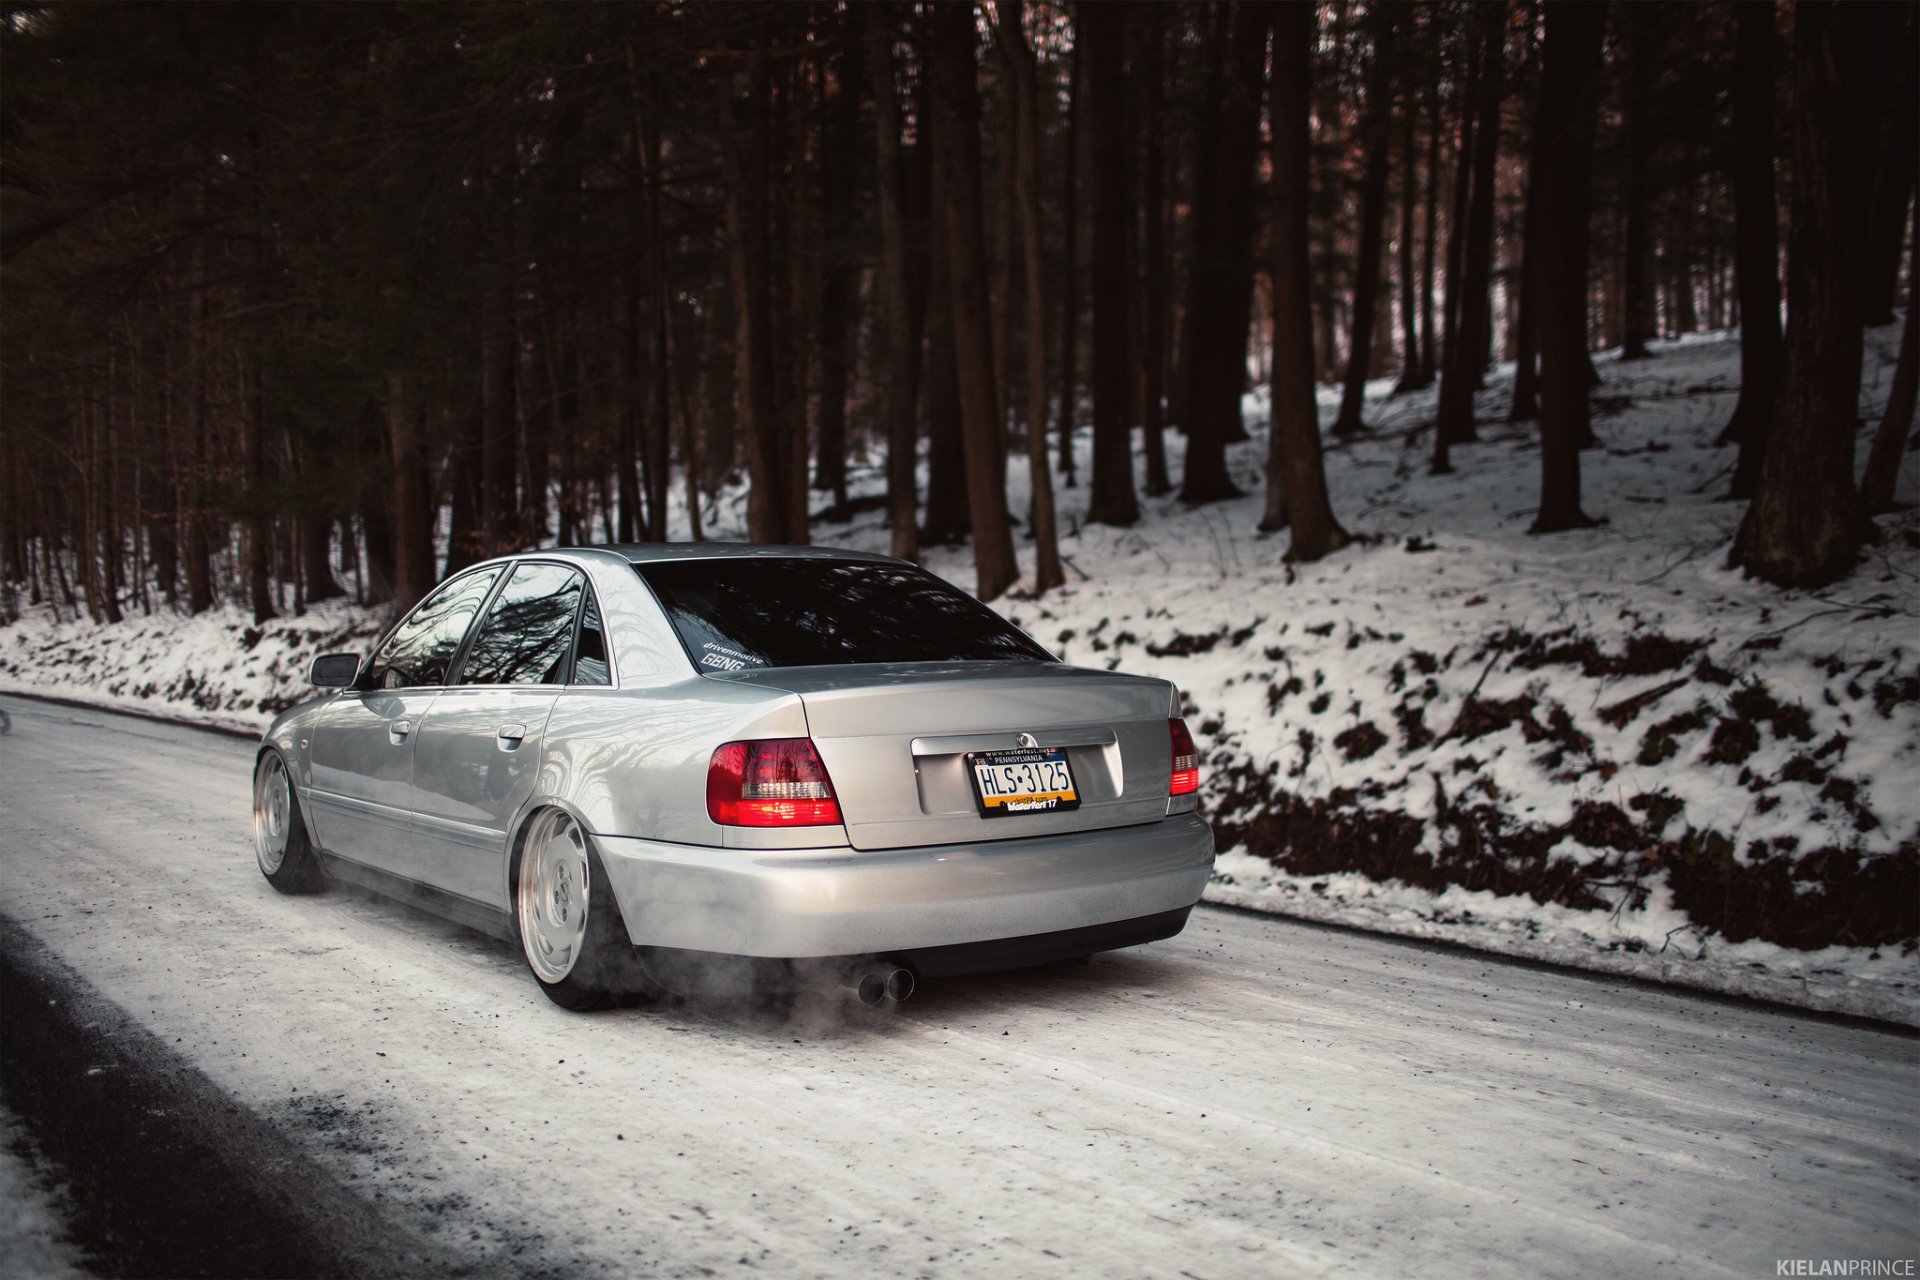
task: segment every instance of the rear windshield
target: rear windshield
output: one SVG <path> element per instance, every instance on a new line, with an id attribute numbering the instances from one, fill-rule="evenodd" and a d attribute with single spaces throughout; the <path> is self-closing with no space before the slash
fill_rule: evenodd
<path id="1" fill-rule="evenodd" d="M 636 570 L 658 596 L 693 663 L 704 671 L 719 672 L 777 667 L 854 663 L 1019 660 L 1053 661 L 1053 657 L 981 603 L 930 574 L 910 566 L 795 558 L 679 561 L 636 565 Z"/>

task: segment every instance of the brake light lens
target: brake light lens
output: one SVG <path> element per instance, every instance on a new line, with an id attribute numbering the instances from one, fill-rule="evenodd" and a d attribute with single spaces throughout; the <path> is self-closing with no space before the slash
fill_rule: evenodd
<path id="1" fill-rule="evenodd" d="M 812 741 L 806 738 L 729 742 L 714 751 L 707 776 L 707 807 L 710 818 L 719 825 L 749 827 L 789 827 L 841 824 L 842 817 L 827 771 Z"/>
<path id="2" fill-rule="evenodd" d="M 1169 796 L 1180 796 L 1197 792 L 1200 784 L 1200 763 L 1196 747 L 1183 718 L 1169 718 L 1171 746 L 1171 768 L 1169 788 Z"/>

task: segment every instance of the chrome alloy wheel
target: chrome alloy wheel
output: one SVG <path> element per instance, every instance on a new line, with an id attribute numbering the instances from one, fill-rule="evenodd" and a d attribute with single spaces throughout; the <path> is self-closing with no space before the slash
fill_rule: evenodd
<path id="1" fill-rule="evenodd" d="M 540 815 L 528 835 L 519 868 L 516 907 L 522 947 L 530 967 L 541 981 L 550 984 L 564 982 L 578 962 L 586 936 L 591 892 L 587 838 L 570 816 L 560 810 L 549 810 Z"/>
<path id="2" fill-rule="evenodd" d="M 278 754 L 269 754 L 257 772 L 253 813 L 253 828 L 257 859 L 263 872 L 270 877 L 279 872 L 286 856 L 291 836 L 292 810 L 291 787 L 284 763 Z"/>

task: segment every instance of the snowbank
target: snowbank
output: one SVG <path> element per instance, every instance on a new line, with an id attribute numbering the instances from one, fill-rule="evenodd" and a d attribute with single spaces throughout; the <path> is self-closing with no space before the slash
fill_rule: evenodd
<path id="1" fill-rule="evenodd" d="M 1364 438 L 1332 446 L 1327 461 L 1335 508 L 1357 545 L 1312 566 L 1284 564 L 1285 535 L 1257 535 L 1265 442 L 1263 394 L 1246 398 L 1251 441 L 1233 447 L 1229 465 L 1248 498 L 1188 510 L 1170 496 L 1142 498 L 1143 520 L 1127 530 L 1081 525 L 1084 489 L 1059 493 L 1071 585 L 1043 598 L 999 601 L 1001 610 L 1069 662 L 1164 675 L 1180 684 L 1208 766 L 1204 797 L 1222 849 L 1212 900 L 1671 982 L 1920 1024 L 1920 518 L 1888 517 L 1855 575 L 1824 594 L 1779 591 L 1723 567 L 1743 506 L 1723 500 L 1734 450 L 1714 444 L 1737 391 L 1738 346 L 1722 334 L 1665 345 L 1646 363 L 1601 358 L 1595 428 L 1603 446 L 1583 454 L 1584 509 L 1603 523 L 1588 531 L 1529 537 L 1538 463 L 1530 427 L 1504 424 L 1508 375 L 1494 377 L 1478 402 L 1481 442 L 1456 448 L 1452 475 L 1426 474 L 1433 392 L 1393 399 L 1377 385 Z M 34 612 L 0 632 L 0 686 L 253 728 L 301 694 L 305 663 L 317 652 L 365 647 L 379 617 L 337 603 L 254 629 L 241 611 L 134 619 L 108 631 Z M 1862 408 L 1871 429 L 1893 374 L 1898 326 L 1869 333 Z M 819 542 L 885 550 L 884 518 L 816 528 Z M 973 579 L 966 548 L 931 549 L 928 566 L 964 586 Z M 1901 496 L 1920 497 L 1920 455 L 1907 453 Z M 740 505 L 730 492 L 708 519 L 723 534 Z M 1015 460 L 1010 508 L 1025 510 L 1025 467 Z M 856 471 L 857 493 L 881 486 L 872 468 Z"/>

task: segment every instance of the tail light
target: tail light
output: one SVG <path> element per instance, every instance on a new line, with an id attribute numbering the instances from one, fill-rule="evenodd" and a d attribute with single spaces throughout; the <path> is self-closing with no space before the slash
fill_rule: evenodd
<path id="1" fill-rule="evenodd" d="M 1171 741 L 1171 767 L 1169 789 L 1169 796 L 1180 796 L 1196 792 L 1200 784 L 1199 758 L 1195 744 L 1183 719 L 1171 717 L 1168 721 Z"/>
<path id="2" fill-rule="evenodd" d="M 716 749 L 710 761 L 706 788 L 708 816 L 719 825 L 750 827 L 791 827 L 841 824 L 842 818 L 828 773 L 811 739 L 805 738 L 729 742 Z"/>

